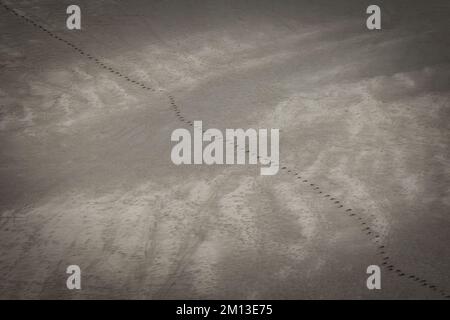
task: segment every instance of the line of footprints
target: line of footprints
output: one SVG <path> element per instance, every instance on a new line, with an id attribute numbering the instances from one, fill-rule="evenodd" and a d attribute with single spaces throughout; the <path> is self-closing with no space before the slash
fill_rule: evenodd
<path id="1" fill-rule="evenodd" d="M 341 201 L 329 194 L 325 194 L 318 185 L 312 183 L 307 179 L 302 177 L 297 171 L 289 169 L 284 166 L 281 169 L 295 178 L 308 185 L 316 192 L 333 203 L 338 209 L 342 209 L 345 214 L 354 219 L 361 227 L 361 231 L 366 234 L 369 238 L 377 247 L 377 254 L 381 256 L 382 260 L 382 266 L 390 272 L 394 272 L 400 277 L 404 277 L 416 282 L 422 287 L 426 287 L 440 294 L 445 298 L 450 299 L 450 295 L 443 290 L 432 284 L 428 281 L 413 274 L 407 274 L 400 269 L 395 267 L 390 258 L 386 252 L 385 246 L 380 243 L 380 236 L 373 231 L 363 217 L 349 208 L 345 208 Z M 142 89 L 153 92 L 165 92 L 165 90 L 153 88 L 140 81 L 125 75 L 119 71 L 104 63 L 99 59 L 81 49 L 69 41 L 60 37 L 48 29 L 0 1 L 0 4 L 11 13 L 21 18 L 30 24 L 46 33 L 51 37 L 66 44 L 81 55 L 92 61 L 100 67 Z M 193 122 L 185 117 L 182 113 L 173 96 L 169 94 L 167 94 L 172 110 L 179 121 L 193 127 Z"/>
<path id="2" fill-rule="evenodd" d="M 437 287 L 436 285 L 432 284 L 428 281 L 413 274 L 409 274 L 396 267 L 392 262 L 392 259 L 387 254 L 385 245 L 381 244 L 380 239 L 380 235 L 375 232 L 371 228 L 361 215 L 355 212 L 350 208 L 345 208 L 341 201 L 329 194 L 324 194 L 320 187 L 302 176 L 296 171 L 288 168 L 284 165 L 281 169 L 290 174 L 303 183 L 308 185 L 314 191 L 323 196 L 323 198 L 332 202 L 337 208 L 342 210 L 346 215 L 354 219 L 361 227 L 362 232 L 370 238 L 368 239 L 375 244 L 377 248 L 377 254 L 381 256 L 382 266 L 390 272 L 394 272 L 398 277 L 404 277 L 416 282 L 423 287 L 427 287 L 433 291 L 437 292 L 445 298 L 450 299 L 450 296 L 444 290 Z"/>

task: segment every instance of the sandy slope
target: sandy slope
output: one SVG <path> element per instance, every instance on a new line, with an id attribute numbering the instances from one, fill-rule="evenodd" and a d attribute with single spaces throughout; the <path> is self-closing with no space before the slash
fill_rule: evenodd
<path id="1" fill-rule="evenodd" d="M 75 51 L 1 8 L 0 31 L 0 140 L 1 144 L 0 173 L 0 298 L 442 298 L 438 293 L 387 270 L 383 271 L 383 289 L 375 292 L 365 289 L 366 266 L 383 262 L 375 244 L 362 230 L 361 224 L 322 196 L 327 192 L 365 219 L 384 245 L 396 267 L 450 290 L 449 219 L 449 76 L 448 3 L 439 0 L 427 6 L 401 2 L 383 7 L 383 32 L 368 32 L 364 27 L 364 2 L 347 2 L 346 7 L 330 1 L 307 2 L 287 1 L 277 5 L 269 1 L 196 3 L 192 2 L 138 1 L 125 5 L 118 1 L 83 2 L 83 30 L 75 33 L 65 30 L 65 2 L 21 1 L 11 6 L 118 70 L 161 91 L 152 94 L 104 70 Z M 186 117 L 216 128 L 281 128 L 281 163 L 309 179 L 307 184 L 284 171 L 273 177 L 259 176 L 259 170 L 250 166 L 174 166 L 170 160 L 170 132 L 183 125 L 171 112 L 166 95 L 170 91 Z M 83 290 L 75 292 L 65 289 L 65 268 L 71 264 L 81 265 Z M 320 186 L 323 194 L 311 187 L 311 183 Z"/>

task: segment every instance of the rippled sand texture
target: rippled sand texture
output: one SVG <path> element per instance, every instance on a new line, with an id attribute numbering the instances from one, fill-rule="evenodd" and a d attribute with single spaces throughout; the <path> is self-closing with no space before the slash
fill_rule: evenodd
<path id="1" fill-rule="evenodd" d="M 365 26 L 367 1 L 126 1 L 77 1 L 82 9 L 82 31 L 69 31 L 65 27 L 67 1 L 6 1 L 20 16 L 0 6 L 0 298 L 129 298 L 340 299 L 444 298 L 450 289 L 450 140 L 450 77 L 449 2 L 441 1 L 378 1 L 382 9 L 382 31 L 368 31 Z M 170 160 L 170 132 L 194 120 L 202 120 L 205 128 L 280 128 L 281 165 L 287 167 L 274 176 L 260 176 L 257 166 L 174 166 Z M 384 263 L 381 290 L 366 289 L 367 265 Z M 82 290 L 72 292 L 65 287 L 67 265 L 78 264 L 82 271 Z M 83 54 L 66 44 L 62 39 L 83 50 Z M 172 109 L 171 101 L 179 108 L 179 117 Z M 27 23 L 21 13 L 36 23 Z"/>

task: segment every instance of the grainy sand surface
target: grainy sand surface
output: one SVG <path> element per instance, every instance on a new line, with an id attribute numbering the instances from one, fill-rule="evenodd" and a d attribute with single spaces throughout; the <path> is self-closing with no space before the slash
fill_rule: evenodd
<path id="1" fill-rule="evenodd" d="M 82 10 L 82 31 L 70 31 L 65 28 L 66 7 L 73 2 L 44 0 L 4 2 L 47 30 L 83 50 L 83 54 L 0 6 L 0 298 L 78 298 L 197 299 L 318 299 L 442 299 L 450 290 L 450 73 L 449 2 L 440 1 L 378 1 L 382 9 L 382 31 L 368 31 L 365 26 L 367 1 L 77 1 Z M 261 176 L 257 166 L 175 166 L 170 159 L 172 130 L 188 126 L 173 113 L 168 95 L 172 96 L 185 120 L 201 120 L 206 128 L 280 128 L 280 172 L 274 176 Z M 382 270 L 382 290 L 366 289 L 366 267 L 388 261 Z M 65 269 L 73 263 L 82 269 L 82 290 L 67 291 Z M 155 90 L 147 90 L 118 75 L 116 71 Z M 112 68 L 114 73 L 87 57 L 86 53 Z"/>

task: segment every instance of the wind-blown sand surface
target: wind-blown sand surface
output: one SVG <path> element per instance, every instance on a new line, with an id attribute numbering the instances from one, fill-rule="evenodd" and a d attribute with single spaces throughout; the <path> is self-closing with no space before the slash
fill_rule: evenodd
<path id="1" fill-rule="evenodd" d="M 82 9 L 82 31 L 70 31 L 65 28 L 66 11 L 67 1 L 19 1 L 6 4 L 120 72 L 155 89 L 146 91 L 105 69 L 2 7 L 0 12 L 0 298 L 152 298 L 303 299 L 312 298 L 343 299 L 443 298 L 443 294 L 427 285 L 450 291 L 450 149 L 449 145 L 450 89 L 449 1 L 398 1 L 382 2 L 382 31 L 368 31 L 365 25 L 367 1 L 172 1 L 110 1 L 77 1 Z M 186 127 L 172 112 L 167 95 L 172 95 L 186 119 L 203 121 L 204 126 L 214 128 L 280 128 L 280 164 L 302 175 L 307 183 L 282 169 L 276 176 L 260 176 L 257 166 L 175 166 L 170 159 L 170 134 L 175 128 Z M 359 214 L 385 247 L 390 262 L 407 274 L 426 279 L 426 286 L 388 269 L 382 270 L 382 290 L 366 289 L 367 266 L 384 262 L 375 242 L 365 234 L 359 221 L 345 213 L 346 207 Z M 67 291 L 65 269 L 73 263 L 82 269 L 82 290 Z M 344 205 L 342 209 L 323 195 L 330 194 Z"/>

